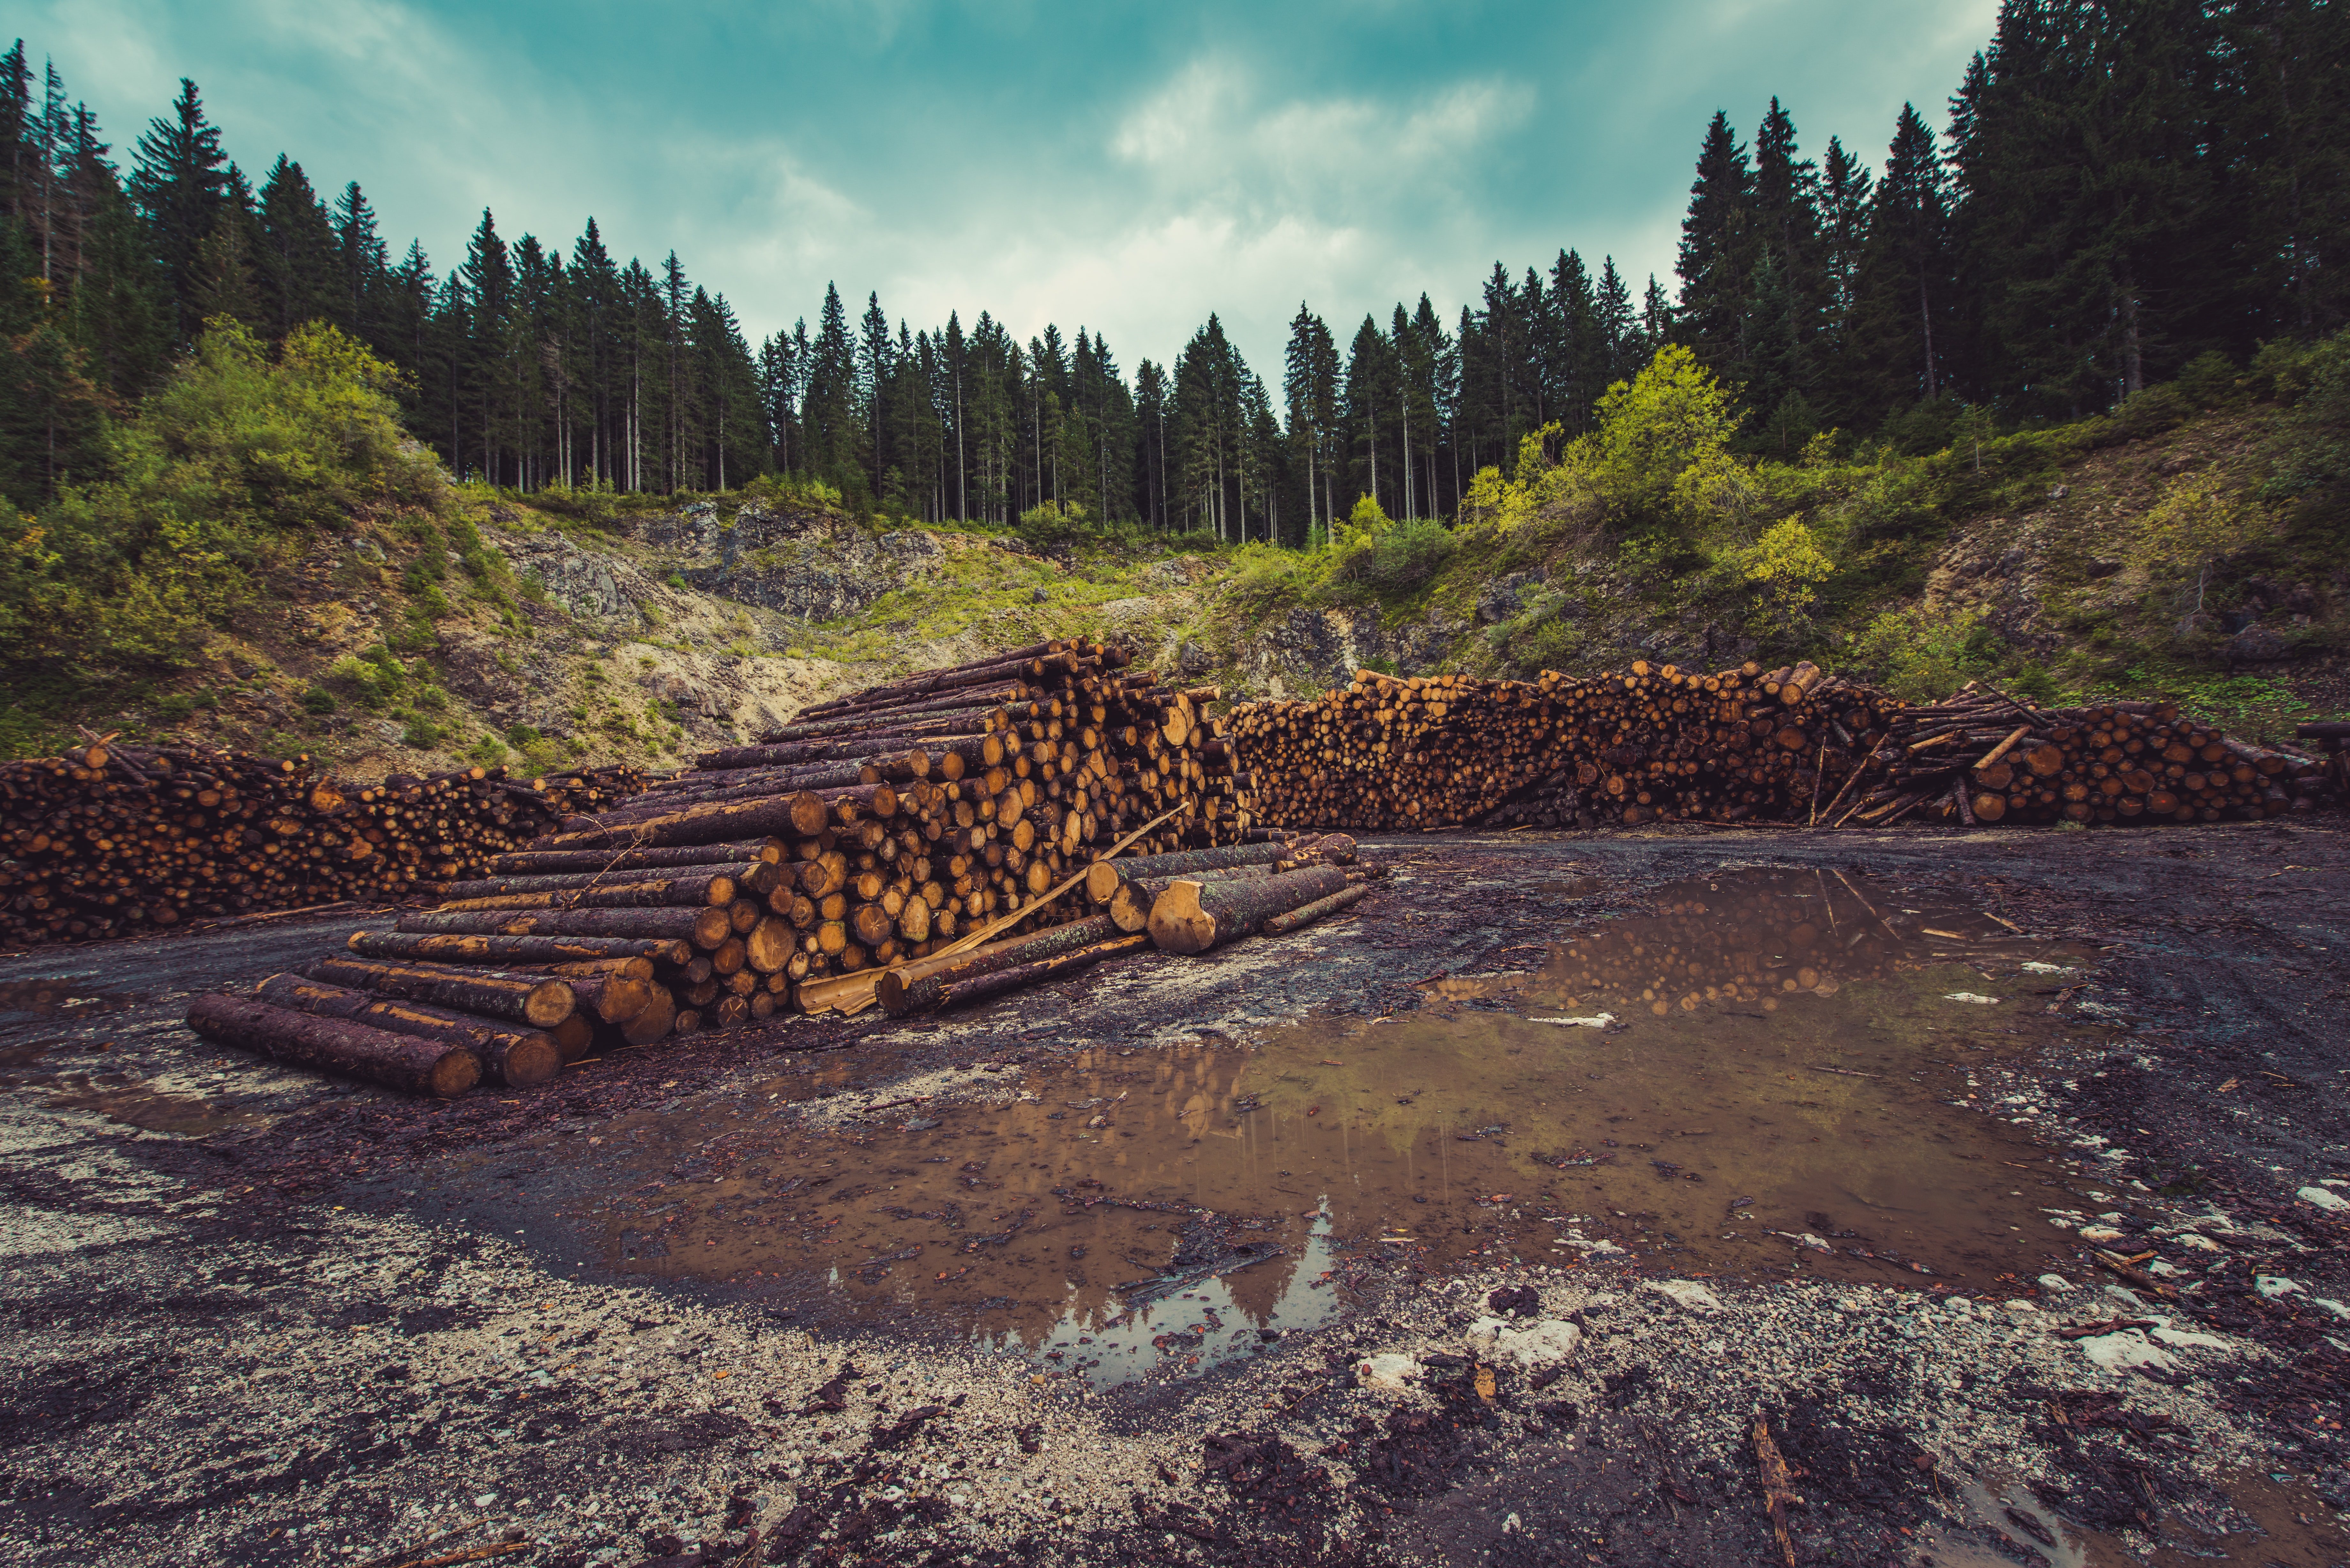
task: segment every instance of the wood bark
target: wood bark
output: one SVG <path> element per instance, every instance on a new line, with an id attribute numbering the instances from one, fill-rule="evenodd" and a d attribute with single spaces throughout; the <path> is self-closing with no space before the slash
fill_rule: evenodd
<path id="1" fill-rule="evenodd" d="M 936 1007 L 945 1010 L 969 1005 L 1003 992 L 1062 978 L 1110 958 L 1136 951 L 1150 945 L 1149 937 L 1141 935 L 1125 935 L 1022 965 L 1013 966 L 953 981 L 943 988 Z"/>
<path id="2" fill-rule="evenodd" d="M 1121 933 L 1107 916 L 1097 916 L 1043 930 L 1024 939 L 999 944 L 911 979 L 902 971 L 891 971 L 880 977 L 876 992 L 884 1009 L 894 1016 L 926 1011 L 940 1005 L 949 986 L 962 981 L 1044 960 L 1119 937 Z"/>
<path id="3" fill-rule="evenodd" d="M 1254 931 L 1266 919 L 1336 893 L 1347 887 L 1345 872 L 1335 867 L 1316 867 L 1255 881 L 1208 884 L 1180 880 L 1172 884 L 1153 907 L 1148 919 L 1149 934 L 1160 950 L 1195 955 Z"/>
<path id="4" fill-rule="evenodd" d="M 546 1030 L 573 1013 L 577 1002 L 569 982 L 547 976 L 417 963 L 403 964 L 353 959 L 330 958 L 315 961 L 300 971 L 307 978 L 370 991 Z"/>
<path id="5" fill-rule="evenodd" d="M 633 958 L 668 963 L 685 963 L 695 950 L 691 940 L 598 937 L 501 936 L 361 931 L 348 939 L 348 950 L 365 957 L 387 960 L 419 960 L 450 963 L 474 963 L 493 966 L 588 962 L 616 958 Z"/>
<path id="6" fill-rule="evenodd" d="M 706 907 L 698 909 L 591 909 L 551 911 L 424 911 L 403 914 L 395 921 L 399 931 L 465 935 L 595 937 L 689 941 L 702 949 L 714 948 L 732 932 L 728 909 Z"/>
<path id="7" fill-rule="evenodd" d="M 452 1098 L 473 1088 L 482 1079 L 482 1061 L 469 1046 L 375 1028 L 338 1018 L 318 1016 L 218 993 L 199 996 L 189 1009 L 186 1023 L 199 1035 L 304 1066 L 342 1073 L 413 1093 Z"/>
<path id="8" fill-rule="evenodd" d="M 1262 927 L 1263 933 L 1268 935 L 1286 934 L 1351 906 L 1368 895 L 1372 886 L 1366 882 L 1350 885 L 1336 892 L 1266 919 Z"/>
<path id="9" fill-rule="evenodd" d="M 386 1031 L 471 1048 L 480 1059 L 485 1081 L 518 1087 L 532 1086 L 556 1077 L 563 1062 L 554 1036 L 541 1031 L 518 1032 L 456 1012 L 380 996 L 370 992 L 310 980 L 289 971 L 266 978 L 255 990 L 255 1000 L 280 1008 L 327 1017 L 339 1018 Z"/>

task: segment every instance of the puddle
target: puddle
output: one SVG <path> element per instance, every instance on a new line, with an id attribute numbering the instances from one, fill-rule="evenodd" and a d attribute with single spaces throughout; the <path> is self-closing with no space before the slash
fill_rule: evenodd
<path id="1" fill-rule="evenodd" d="M 2038 1273 L 2061 1241 L 2042 1209 L 2080 1207 L 2056 1166 L 2017 1128 L 1963 1106 L 1970 1069 L 2035 1053 L 2060 1027 L 2022 961 L 2075 961 L 1981 915 L 1834 876 L 1754 870 L 1662 888 L 1652 914 L 1592 924 L 1516 973 L 1433 977 L 1419 1011 L 1391 1017 L 1322 1016 L 1235 1044 L 1091 1051 L 996 1082 L 995 1102 L 879 1106 L 864 1131 L 822 1130 L 759 1108 L 793 1085 L 777 1079 L 733 1110 L 691 1106 L 604 1129 L 647 1179 L 602 1211 L 610 1260 L 623 1270 L 774 1285 L 779 1302 L 810 1290 L 858 1314 L 920 1317 L 1097 1383 L 1202 1369 L 1329 1316 L 1349 1270 L 1506 1261 L 1607 1262 L 1667 1271 L 1985 1287 L 2002 1275 Z"/>
<path id="2" fill-rule="evenodd" d="M 2155 1521 L 2151 1549 L 2134 1550 L 2109 1533 L 2084 1528 L 2048 1505 L 2030 1485 L 1959 1479 L 1942 1500 L 1942 1518 L 1925 1526 L 1905 1560 L 1919 1568 L 2011 1568 L 2019 1559 L 2061 1568 L 2186 1568 L 2206 1563 L 2257 1564 L 2262 1568 L 2334 1568 L 2342 1560 L 2345 1532 L 2307 1481 L 2250 1471 L 2220 1477 L 2217 1496 L 2187 1501 L 2167 1497 Z"/>
<path id="3" fill-rule="evenodd" d="M 45 1019 L 79 1017 L 119 1009 L 137 999 L 126 993 L 107 992 L 88 981 L 39 980 L 0 983 L 0 1019 L 13 1015 Z"/>
<path id="4" fill-rule="evenodd" d="M 133 1080 L 109 1084 L 101 1080 L 84 1087 L 53 1095 L 47 1103 L 50 1107 L 96 1111 L 117 1124 L 151 1131 L 195 1137 L 208 1135 L 234 1126 L 256 1125 L 265 1119 L 232 1106 L 213 1105 L 197 1097 L 151 1090 Z"/>

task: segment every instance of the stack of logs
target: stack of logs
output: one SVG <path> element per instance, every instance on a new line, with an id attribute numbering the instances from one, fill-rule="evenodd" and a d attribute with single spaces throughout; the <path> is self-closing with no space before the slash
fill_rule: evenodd
<path id="1" fill-rule="evenodd" d="M 1977 826 L 2002 823 L 2183 823 L 2261 819 L 2312 810 L 2329 788 L 2324 763 L 2293 753 L 2259 748 L 2227 737 L 2215 726 L 2183 715 L 2175 705 L 2125 701 L 2048 711 L 1972 683 L 1941 702 L 1905 710 L 1864 770 L 1866 782 L 1835 820 L 1881 826 L 1913 817 Z"/>
<path id="2" fill-rule="evenodd" d="M 1756 663 L 1706 675 L 1635 661 L 1627 673 L 1577 679 L 1548 671 L 1531 684 L 1455 676 L 1403 680 L 1368 671 L 1317 701 L 1244 704 L 1231 716 L 1236 743 L 1260 784 L 1248 807 L 1263 822 L 1386 830 L 1457 826 L 1581 826 L 1677 820 L 1884 826 L 1911 818 L 1980 823 L 2211 821 L 2306 811 L 2333 788 L 2315 759 L 2248 746 L 2165 705 L 2126 702 L 2045 711 L 1972 684 L 1941 703 L 1918 708 L 1805 663 L 1765 674 Z"/>
<path id="3" fill-rule="evenodd" d="M 1461 676 L 1403 680 L 1361 670 L 1349 688 L 1311 702 L 1246 703 L 1232 713 L 1235 741 L 1260 783 L 1250 810 L 1266 823 L 1333 825 L 1358 830 L 1412 830 L 1465 825 L 1569 826 L 1699 817 L 1720 821 L 1804 819 L 1815 798 L 1835 792 L 1883 737 L 1900 702 L 1873 689 L 1829 677 L 1809 663 L 1767 673 L 1755 663 L 1707 675 L 1637 660 L 1627 671 L 1579 679 L 1546 671 L 1534 682 L 1492 681 Z"/>
<path id="4" fill-rule="evenodd" d="M 62 755 L 0 764 L 0 939 L 13 945 L 105 937 L 172 926 L 192 916 L 233 916 L 349 899 L 399 899 L 422 883 L 480 874 L 494 856 L 528 842 L 567 814 L 599 808 L 641 787 L 634 769 L 614 768 L 525 783 L 480 765 L 428 778 L 395 775 L 366 787 L 317 776 L 306 755 L 284 760 L 225 751 L 125 746 L 97 737 Z"/>
<path id="5" fill-rule="evenodd" d="M 593 1051 L 767 1017 L 782 1006 L 853 1013 L 881 1002 L 896 1012 L 972 1001 L 1147 945 L 1198 952 L 1267 926 L 1289 929 L 1359 898 L 1351 839 L 1294 841 L 1245 829 L 1230 748 L 1201 708 L 1215 693 L 1162 690 L 1116 648 L 1056 641 L 893 682 L 817 706 L 756 744 L 718 751 L 614 810 L 573 815 L 531 847 L 497 857 L 481 877 L 440 888 L 442 906 L 350 937 L 350 955 L 269 981 L 255 999 L 208 999 L 191 1023 L 268 1053 L 438 1094 L 464 1075 L 448 1053 L 470 1051 L 480 1075 L 512 1085 Z M 1132 851 L 1104 881 L 1098 863 Z"/>

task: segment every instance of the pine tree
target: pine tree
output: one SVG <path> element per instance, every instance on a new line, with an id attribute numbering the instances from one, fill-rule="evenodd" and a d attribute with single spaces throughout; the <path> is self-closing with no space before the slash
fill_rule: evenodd
<path id="1" fill-rule="evenodd" d="M 128 194 L 149 225 L 154 250 L 161 263 L 175 341 L 187 342 L 202 321 L 202 311 L 190 303 L 198 285 L 200 249 L 231 201 L 230 165 L 222 147 L 219 130 L 206 119 L 196 84 L 183 77 L 169 119 L 154 119 L 134 147 L 134 170 L 128 185 Z M 241 238 L 230 240 L 224 249 L 242 250 Z"/>
<path id="2" fill-rule="evenodd" d="M 262 242 L 255 262 L 259 290 L 271 331 L 281 337 L 307 320 L 337 317 L 338 260 L 332 220 L 298 164 L 281 153 L 263 185 L 257 213 Z"/>
<path id="3" fill-rule="evenodd" d="M 1745 146 L 1738 141 L 1724 113 L 1717 109 L 1703 140 L 1676 264 L 1681 285 L 1678 320 L 1682 335 L 1706 365 L 1727 380 L 1743 380 L 1748 355 L 1743 335 L 1748 314 L 1750 280 L 1755 250 L 1752 179 Z"/>
<path id="4" fill-rule="evenodd" d="M 1864 369 L 1877 396 L 1894 407 L 1919 398 L 1931 401 L 1941 395 L 1946 379 L 1942 357 L 1950 348 L 1950 316 L 1956 286 L 1946 173 L 1934 134 L 1912 106 L 1905 104 L 1898 120 L 1884 176 L 1877 184 L 1857 286 L 1865 336 Z"/>

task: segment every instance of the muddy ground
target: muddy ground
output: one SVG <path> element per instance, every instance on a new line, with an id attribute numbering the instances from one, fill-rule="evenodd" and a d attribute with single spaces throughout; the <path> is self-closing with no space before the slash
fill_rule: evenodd
<path id="1" fill-rule="evenodd" d="M 1349 918 L 1197 961 L 1154 956 L 922 1025 L 798 1021 L 582 1064 L 546 1088 L 426 1105 L 276 1068 L 198 1042 L 177 1023 L 192 991 L 250 981 L 335 948 L 359 919 L 348 911 L 1 959 L 0 1560 L 31 1563 L 2342 1563 L 2350 1560 L 2344 1417 L 2350 922 L 2350 839 L 2339 821 L 2154 833 L 1443 835 L 1367 846 L 1389 874 Z M 1590 1151 L 1541 1150 L 1541 1191 L 1444 1190 L 1418 1228 L 1294 1195 L 1218 1209 L 1119 1176 L 1118 1084 L 1270 1050 L 1296 1023 L 1332 1042 L 1396 1038 L 1489 1005 L 1478 981 L 1654 907 L 1660 888 L 1754 866 L 1844 874 L 1887 905 L 1977 909 L 2013 941 L 1980 971 L 2008 1010 L 1992 1043 L 1917 1062 L 1913 1116 L 1980 1118 L 2004 1203 L 1976 1259 L 1926 1266 L 1819 1217 L 1700 1240 L 1607 1204 Z M 826 1220 L 760 1201 L 856 1168 L 920 1192 L 962 1181 L 971 1210 L 880 1207 L 910 1226 L 951 1216 L 924 1246 L 826 1264 Z M 1140 1271 L 1181 1325 L 1124 1348 L 1149 1374 L 1108 1378 L 1032 1295 L 1040 1279 L 1102 1305 Z M 1755 1423 L 1790 1469 L 1775 1539 Z M 1461 1158 L 1514 1158 L 1504 1103 Z M 1017 1168 L 1038 1197 L 981 1212 Z M 1218 1101 L 1191 1141 L 1249 1119 Z M 1083 1256 L 1098 1220 L 1127 1256 Z"/>

